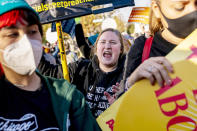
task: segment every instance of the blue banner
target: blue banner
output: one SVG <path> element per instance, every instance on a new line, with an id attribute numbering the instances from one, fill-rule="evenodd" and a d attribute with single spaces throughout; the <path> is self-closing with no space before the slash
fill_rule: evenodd
<path id="1" fill-rule="evenodd" d="M 114 9 L 129 6 L 133 6 L 134 4 L 134 0 L 26 0 L 39 14 L 41 21 L 41 23 L 48 23 L 56 21 L 64 20 L 65 19 L 69 19 L 85 15 L 87 15 L 91 14 L 95 12 L 102 12 L 110 11 Z M 103 5 L 104 4 L 112 4 L 112 8 L 111 6 L 110 9 L 103 9 L 103 11 L 100 11 L 101 9 L 98 11 L 92 10 L 92 7 L 99 5 Z"/>
<path id="2" fill-rule="evenodd" d="M 65 20 L 61 21 L 62 28 L 63 32 L 64 32 L 68 34 L 73 38 L 74 38 L 75 34 L 75 28 L 76 24 L 74 19 L 68 19 L 70 20 Z M 56 31 L 56 24 L 54 21 L 52 24 L 51 31 L 54 32 Z"/>

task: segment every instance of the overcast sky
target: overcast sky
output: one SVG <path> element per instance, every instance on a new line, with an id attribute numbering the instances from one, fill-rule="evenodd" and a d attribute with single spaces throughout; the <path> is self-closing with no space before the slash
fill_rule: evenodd
<path id="1" fill-rule="evenodd" d="M 139 6 L 143 7 L 150 6 L 150 0 L 134 0 L 135 2 L 135 6 Z"/>

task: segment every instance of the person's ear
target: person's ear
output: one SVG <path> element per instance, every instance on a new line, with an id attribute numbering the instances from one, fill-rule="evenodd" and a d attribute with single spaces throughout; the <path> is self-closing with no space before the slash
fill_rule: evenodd
<path id="1" fill-rule="evenodd" d="M 152 6 L 151 7 L 153 11 L 153 13 L 154 13 L 156 18 L 160 19 L 161 17 L 161 15 L 158 3 L 154 0 L 152 0 L 152 4 L 151 2 Z"/>

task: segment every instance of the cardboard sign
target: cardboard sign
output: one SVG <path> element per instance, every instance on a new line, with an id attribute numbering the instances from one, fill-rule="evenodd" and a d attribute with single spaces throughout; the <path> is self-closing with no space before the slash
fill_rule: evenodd
<path id="1" fill-rule="evenodd" d="M 170 77 L 173 78 L 173 84 L 164 88 L 160 88 L 158 85 L 152 86 L 148 80 L 142 80 L 133 85 L 131 89 L 123 95 L 102 114 L 96 119 L 102 129 L 106 131 L 134 130 L 132 131 L 151 130 L 165 131 L 168 130 L 197 130 L 197 114 L 197 96 L 196 98 L 197 90 L 197 40 L 197 29 L 192 34 L 188 36 L 185 40 L 166 56 L 168 60 L 172 63 L 175 70 L 175 73 Z"/>
<path id="2" fill-rule="evenodd" d="M 132 10 L 132 11 L 129 18 L 128 22 L 136 22 L 140 23 L 149 24 L 149 17 L 150 7 L 134 7 Z"/>

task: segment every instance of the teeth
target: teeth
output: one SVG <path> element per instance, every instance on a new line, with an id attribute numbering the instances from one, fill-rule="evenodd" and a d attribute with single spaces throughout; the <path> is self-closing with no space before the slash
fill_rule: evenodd
<path id="1" fill-rule="evenodd" d="M 103 53 L 111 54 L 111 52 L 107 51 L 106 51 Z"/>

